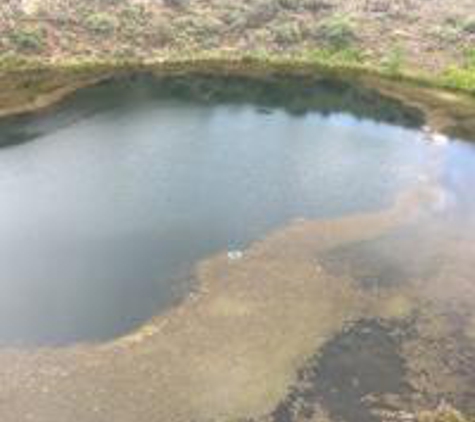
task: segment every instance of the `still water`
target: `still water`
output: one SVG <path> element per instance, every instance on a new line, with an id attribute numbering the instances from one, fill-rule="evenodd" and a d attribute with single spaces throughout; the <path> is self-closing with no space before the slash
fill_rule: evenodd
<path id="1" fill-rule="evenodd" d="M 369 422 L 408 420 L 415 412 L 449 402 L 467 413 L 475 413 L 475 146 L 461 139 L 430 138 L 421 112 L 366 88 L 335 80 L 284 78 L 264 80 L 196 75 L 156 78 L 141 76 L 109 82 L 84 90 L 44 113 L 2 120 L 0 129 L 0 391 L 13 398 L 0 406 L 2 417 L 16 422 L 32 406 L 31 420 L 130 421 L 248 420 L 257 422 L 328 421 Z"/>
<path id="2" fill-rule="evenodd" d="M 475 148 L 457 139 L 444 146 L 429 143 L 421 132 L 422 114 L 369 90 L 334 81 L 300 81 L 290 78 L 262 81 L 205 77 L 148 78 L 144 76 L 119 82 L 112 82 L 82 91 L 64 103 L 38 115 L 5 120 L 0 125 L 0 309 L 0 343 L 4 345 L 36 345 L 105 340 L 126 333 L 180 301 L 193 286 L 192 264 L 221 250 L 244 250 L 251 242 L 298 218 L 327 219 L 385 208 L 401 192 L 422 180 L 434 179 L 444 188 L 437 212 L 455 213 L 470 228 L 474 200 L 471 191 L 475 177 Z M 328 266 L 338 273 L 340 260 L 329 256 Z M 388 264 L 396 273 L 404 264 L 399 261 Z"/>

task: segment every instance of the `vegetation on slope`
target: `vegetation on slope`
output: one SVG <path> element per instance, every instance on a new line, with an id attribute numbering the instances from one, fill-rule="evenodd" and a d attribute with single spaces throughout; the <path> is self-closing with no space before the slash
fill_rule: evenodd
<path id="1" fill-rule="evenodd" d="M 450 3 L 434 0 L 355 0 L 350 2 L 342 0 L 249 0 L 237 2 L 233 0 L 93 0 L 86 2 L 75 2 L 68 0 L 8 0 L 0 5 L 0 58 L 10 63 L 13 58 L 65 61 L 76 59 L 120 61 L 167 60 L 171 58 L 236 57 L 253 57 L 263 61 L 290 56 L 296 60 L 314 61 L 334 66 L 365 67 L 394 76 L 404 73 L 437 76 L 438 83 L 456 88 L 475 91 L 475 11 L 471 0 L 458 0 Z"/>

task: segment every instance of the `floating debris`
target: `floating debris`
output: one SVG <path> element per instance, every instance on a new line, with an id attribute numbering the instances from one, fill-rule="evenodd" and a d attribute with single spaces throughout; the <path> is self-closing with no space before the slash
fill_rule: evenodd
<path id="1" fill-rule="evenodd" d="M 431 137 L 432 142 L 437 145 L 445 145 L 449 142 L 449 138 L 447 136 L 440 133 L 433 133 Z"/>
<path id="2" fill-rule="evenodd" d="M 229 260 L 232 261 L 239 260 L 243 258 L 244 254 L 242 251 L 238 250 L 231 250 L 233 251 L 228 251 L 228 253 L 227 255 Z"/>
<path id="3" fill-rule="evenodd" d="M 441 133 L 434 130 L 428 126 L 423 126 L 421 129 L 422 133 L 423 131 L 424 137 L 422 138 L 428 142 L 430 142 L 436 145 L 442 146 L 448 144 L 449 140 L 449 137 Z"/>

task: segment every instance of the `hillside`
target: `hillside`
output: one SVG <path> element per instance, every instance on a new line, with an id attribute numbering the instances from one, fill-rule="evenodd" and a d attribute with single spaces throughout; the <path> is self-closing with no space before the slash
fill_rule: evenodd
<path id="1" fill-rule="evenodd" d="M 475 66 L 475 6 L 472 0 L 334 0 L 96 0 L 78 2 L 71 0 L 4 0 L 0 8 L 0 52 L 4 57 L 15 55 L 46 58 L 97 57 L 149 59 L 187 52 L 217 51 L 237 54 L 264 53 L 295 53 L 337 55 L 343 59 L 385 68 L 395 71 L 401 68 L 431 72 L 445 72 L 449 67 L 468 68 Z"/>

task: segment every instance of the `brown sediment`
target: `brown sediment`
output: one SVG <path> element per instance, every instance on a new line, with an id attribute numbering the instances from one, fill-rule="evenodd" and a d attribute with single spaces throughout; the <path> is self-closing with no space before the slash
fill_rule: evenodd
<path id="1" fill-rule="evenodd" d="M 400 100 L 405 104 L 423 111 L 428 126 L 433 130 L 450 136 L 459 137 L 469 140 L 475 140 L 475 100 L 473 96 L 464 93 L 447 91 L 439 88 L 420 86 L 413 83 L 409 83 L 401 81 L 394 81 L 373 75 L 363 75 L 358 79 L 363 83 L 376 89 L 386 96 Z"/>
<path id="2" fill-rule="evenodd" d="M 43 349 L 34 351 L 4 350 L 0 355 L 0 413 L 3 422 L 24 421 L 50 422 L 54 420 L 89 422 L 112 420 L 116 422 L 183 421 L 236 421 L 268 414 L 284 396 L 295 379 L 296 371 L 347 323 L 365 316 L 397 317 L 407 313 L 397 311 L 402 306 L 381 307 L 381 302 L 391 303 L 400 300 L 391 295 L 375 298 L 363 293 L 350 278 L 338 278 L 326 273 L 319 264 L 318 253 L 343 244 L 376 237 L 413 220 L 423 204 L 430 200 L 431 196 L 424 188 L 400 196 L 392 208 L 370 214 L 352 216 L 333 221 L 297 221 L 252 245 L 240 260 L 230 261 L 226 254 L 217 255 L 199 264 L 196 271 L 200 286 L 199 292 L 171 311 L 157 318 L 137 333 L 107 344 L 83 345 L 62 349 Z"/>
<path id="3" fill-rule="evenodd" d="M 473 335 L 473 323 L 475 316 L 475 286 L 473 279 L 475 268 L 475 244 L 472 238 L 455 237 L 452 232 L 452 242 L 445 241 L 441 244 L 434 240 L 432 246 L 435 251 L 444 250 L 439 256 L 440 266 L 435 274 L 427 280 L 414 280 L 413 287 L 419 298 L 418 316 L 415 322 L 415 334 L 403 343 L 403 354 L 407 361 L 408 379 L 418 395 L 419 409 L 436 407 L 440 401 L 445 401 L 470 414 L 475 414 L 475 339 Z"/>
<path id="4" fill-rule="evenodd" d="M 79 90 L 96 84 L 111 77 L 118 72 L 110 72 L 98 70 L 72 72 L 74 71 L 58 70 L 40 69 L 38 70 L 26 70 L 15 72 L 0 73 L 0 118 L 36 112 L 43 110 L 58 103 Z"/>
<path id="5" fill-rule="evenodd" d="M 439 409 L 453 406 L 468 415 L 475 415 L 475 340 L 474 336 L 475 308 L 475 285 L 472 280 L 475 269 L 475 245 L 472 229 L 458 222 L 453 226 L 433 216 L 418 222 L 422 227 L 411 225 L 377 239 L 348 245 L 321 255 L 323 268 L 328 269 L 333 276 L 352 278 L 368 292 L 368 287 L 358 275 L 380 278 L 373 295 L 365 294 L 364 298 L 373 327 L 364 332 L 365 342 L 375 334 L 374 326 L 380 324 L 390 330 L 390 336 L 397 340 L 392 347 L 384 348 L 384 341 L 378 341 L 373 348 L 367 344 L 363 347 L 347 336 L 354 328 L 364 326 L 364 320 L 344 329 L 323 346 L 299 372 L 299 380 L 269 419 L 273 422 L 309 421 L 314 408 L 324 407 L 337 420 L 387 421 L 398 422 L 416 419 L 421 412 L 421 421 L 464 420 L 462 416 L 458 418 L 439 418 L 439 411 L 431 413 L 426 409 Z M 392 274 L 380 273 L 389 263 L 406 268 L 407 272 L 402 274 L 402 283 L 394 282 Z M 380 375 L 382 382 L 372 385 L 374 389 L 364 388 L 374 382 L 375 373 L 389 371 L 393 364 L 402 361 L 404 365 L 392 374 Z M 388 394 L 384 392 L 385 381 L 396 383 L 399 378 L 403 386 Z M 339 341 L 345 346 L 338 351 L 326 349 Z M 327 263 L 339 257 L 341 269 L 335 270 L 334 263 Z M 363 361 L 358 361 L 358 353 L 362 350 Z M 374 265 L 375 261 L 383 260 L 382 266 Z M 361 267 L 367 270 L 369 265 L 369 272 L 360 272 Z M 334 411 L 348 413 L 344 417 Z M 362 393 L 369 391 L 370 395 L 364 397 Z"/>

